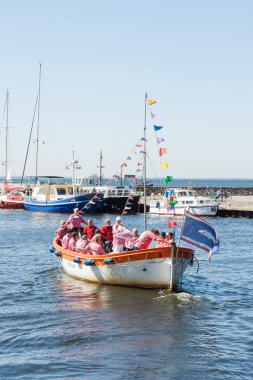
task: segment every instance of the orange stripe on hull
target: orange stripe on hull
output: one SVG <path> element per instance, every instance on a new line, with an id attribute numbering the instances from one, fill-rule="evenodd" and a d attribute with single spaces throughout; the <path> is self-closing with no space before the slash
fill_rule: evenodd
<path id="1" fill-rule="evenodd" d="M 72 251 L 65 249 L 61 246 L 55 240 L 53 244 L 55 249 L 61 253 L 63 258 L 68 261 L 72 262 L 74 257 L 80 258 L 80 264 L 84 264 L 85 259 L 91 259 L 95 260 L 96 265 L 99 266 L 105 265 L 104 260 L 108 258 L 113 258 L 116 260 L 110 265 L 121 264 L 126 263 L 130 261 L 135 261 L 160 259 L 171 258 L 171 254 L 172 250 L 171 247 L 159 248 L 152 248 L 141 250 L 124 252 L 120 253 L 114 253 L 103 255 L 93 255 L 83 254 L 79 252 Z M 182 247 L 176 248 L 175 247 L 174 256 L 180 259 L 190 259 L 194 256 L 194 251 L 188 248 Z"/>

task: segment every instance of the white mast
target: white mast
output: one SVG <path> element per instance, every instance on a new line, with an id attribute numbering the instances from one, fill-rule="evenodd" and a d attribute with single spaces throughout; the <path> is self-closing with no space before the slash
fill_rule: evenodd
<path id="1" fill-rule="evenodd" d="M 6 112 L 6 123 L 4 129 L 5 127 L 5 159 L 4 163 L 5 167 L 5 180 L 7 181 L 11 179 L 10 170 L 9 151 L 9 109 L 9 92 L 7 89 L 6 94 L 4 109 L 4 115 Z"/>
<path id="2" fill-rule="evenodd" d="M 144 168 L 143 172 L 144 180 L 144 230 L 146 230 L 147 223 L 146 206 L 146 112 L 147 100 L 148 96 L 146 92 L 145 94 L 145 109 L 144 126 Z"/>
<path id="3" fill-rule="evenodd" d="M 76 183 L 75 176 L 75 151 L 72 151 L 72 159 L 73 157 L 72 164 L 72 176 L 73 192 L 73 196 L 75 196 L 75 181 Z"/>
<path id="4" fill-rule="evenodd" d="M 38 167 L 38 162 L 39 144 L 39 132 L 40 114 L 40 96 L 41 78 L 41 64 L 39 61 L 39 79 L 38 96 L 38 105 L 37 122 L 37 130 L 36 147 L 36 167 L 35 176 L 35 180 L 37 183 Z"/>
<path id="5" fill-rule="evenodd" d="M 102 167 L 102 162 L 103 158 L 102 151 L 100 153 L 100 161 L 99 166 L 96 167 L 99 168 L 99 185 L 102 186 L 102 170 L 104 167 L 103 165 Z"/>

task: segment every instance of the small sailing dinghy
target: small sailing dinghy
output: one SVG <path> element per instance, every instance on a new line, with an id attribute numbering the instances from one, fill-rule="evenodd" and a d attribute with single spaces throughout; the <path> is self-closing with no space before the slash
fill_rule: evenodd
<path id="1" fill-rule="evenodd" d="M 53 242 L 53 246 L 50 247 L 50 251 L 55 253 L 59 259 L 63 268 L 67 274 L 75 278 L 87 281 L 106 284 L 146 288 L 166 288 L 171 291 L 175 290 L 178 284 L 182 279 L 183 274 L 192 263 L 194 256 L 194 250 L 184 247 L 177 247 L 175 243 L 171 243 L 171 247 L 164 247 L 148 248 L 123 252 L 114 252 L 109 254 L 97 255 L 82 253 L 63 248 L 56 237 Z M 144 135 L 143 139 L 144 143 L 144 230 L 147 230 L 146 223 L 146 190 L 145 186 L 146 180 L 146 107 L 148 100 L 145 93 L 145 114 Z"/>

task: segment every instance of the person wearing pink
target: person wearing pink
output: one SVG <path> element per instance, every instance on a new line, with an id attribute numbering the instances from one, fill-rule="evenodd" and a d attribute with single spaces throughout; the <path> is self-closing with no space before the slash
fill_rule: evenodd
<path id="1" fill-rule="evenodd" d="M 72 235 L 72 230 L 68 230 L 67 234 L 63 237 L 62 242 L 62 246 L 63 248 L 68 249 L 69 245 L 69 240 L 71 239 Z"/>
<path id="2" fill-rule="evenodd" d="M 81 252 L 84 253 L 87 246 L 90 242 L 89 242 L 87 234 L 83 234 L 79 240 L 77 240 L 76 245 L 76 250 L 77 252 Z"/>
<path id="3" fill-rule="evenodd" d="M 122 224 L 121 216 L 116 218 L 116 223 L 114 224 L 112 229 L 113 233 L 113 246 L 112 248 L 113 252 L 123 252 L 124 248 L 125 238 L 123 235 L 123 231 L 124 233 L 126 229 L 125 228 Z"/>
<path id="4" fill-rule="evenodd" d="M 158 248 L 159 246 L 159 248 L 168 246 L 166 240 L 166 234 L 165 232 L 161 232 L 160 236 L 160 240 L 158 241 L 157 242 L 157 243 L 156 247 Z"/>
<path id="5" fill-rule="evenodd" d="M 60 227 L 56 232 L 56 239 L 61 243 L 64 236 L 67 234 L 68 230 L 66 223 L 66 221 L 62 220 L 60 223 Z"/>
<path id="6" fill-rule="evenodd" d="M 150 231 L 144 231 L 140 236 L 134 245 L 133 249 L 147 249 L 153 240 L 156 241 L 159 239 L 159 232 L 157 229 L 153 229 Z"/>
<path id="7" fill-rule="evenodd" d="M 74 211 L 74 213 L 68 218 L 67 225 L 70 224 L 71 229 L 73 229 L 73 231 L 80 232 L 82 228 L 81 223 L 82 225 L 82 223 L 87 225 L 87 222 L 83 219 L 79 213 L 79 209 L 77 208 L 75 208 Z"/>
<path id="8" fill-rule="evenodd" d="M 167 232 L 166 235 L 165 240 L 167 244 L 168 247 L 171 247 L 173 242 L 174 242 L 174 233 L 172 232 Z"/>
<path id="9" fill-rule="evenodd" d="M 79 237 L 79 236 L 78 232 L 74 232 L 73 231 L 72 236 L 69 241 L 68 249 L 72 251 L 75 251 L 76 247 L 76 242 L 78 241 Z"/>
<path id="10" fill-rule="evenodd" d="M 125 241 L 125 250 L 127 251 L 132 250 L 135 244 L 139 237 L 138 231 L 135 227 L 135 229 L 133 229 L 132 233 Z"/>
<path id="11" fill-rule="evenodd" d="M 100 237 L 98 234 L 94 236 L 91 242 L 87 245 L 85 249 L 85 253 L 87 253 L 93 255 L 104 255 L 105 253 L 105 251 L 100 244 L 99 239 L 100 241 Z"/>

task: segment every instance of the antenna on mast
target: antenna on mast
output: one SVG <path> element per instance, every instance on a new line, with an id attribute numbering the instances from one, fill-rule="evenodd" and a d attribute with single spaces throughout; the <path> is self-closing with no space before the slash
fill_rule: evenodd
<path id="1" fill-rule="evenodd" d="M 102 151 L 100 151 L 100 158 L 99 165 L 96 167 L 99 168 L 99 186 L 102 186 L 102 169 L 106 167 L 102 165 L 103 155 L 102 156 Z"/>

